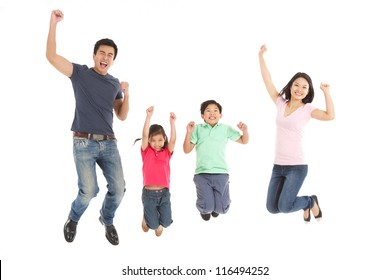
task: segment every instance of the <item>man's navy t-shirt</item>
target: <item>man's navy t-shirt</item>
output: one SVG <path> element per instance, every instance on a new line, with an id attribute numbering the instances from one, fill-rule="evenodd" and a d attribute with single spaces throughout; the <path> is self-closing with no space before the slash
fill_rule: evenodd
<path id="1" fill-rule="evenodd" d="M 71 131 L 107 135 L 114 135 L 113 126 L 113 106 L 116 99 L 123 98 L 119 80 L 109 74 L 103 75 L 98 74 L 93 68 L 89 68 L 85 65 L 80 65 L 73 62 L 73 72 L 70 78 L 73 86 L 76 104 L 74 120 L 71 127 Z"/>

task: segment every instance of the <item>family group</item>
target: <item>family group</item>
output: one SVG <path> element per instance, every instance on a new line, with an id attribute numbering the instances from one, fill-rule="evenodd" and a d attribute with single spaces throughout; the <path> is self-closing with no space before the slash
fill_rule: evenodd
<path id="1" fill-rule="evenodd" d="M 115 213 L 121 202 L 126 190 L 121 160 L 113 128 L 114 112 L 118 119 L 124 121 L 127 117 L 129 110 L 129 84 L 112 76 L 108 72 L 118 54 L 118 49 L 113 40 L 105 38 L 96 42 L 93 51 L 93 68 L 72 62 L 57 53 L 56 42 L 57 23 L 65 19 L 61 10 L 54 10 L 51 14 L 46 53 L 47 60 L 60 72 L 69 78 L 72 84 L 75 98 L 75 112 L 71 129 L 73 133 L 73 154 L 78 177 L 78 194 L 73 202 L 63 229 L 65 240 L 72 243 L 76 235 L 78 222 L 88 206 L 92 198 L 96 197 L 99 191 L 96 173 L 96 164 L 100 167 L 107 181 L 107 191 L 100 212 L 99 220 L 105 228 L 105 236 L 112 245 L 119 245 L 119 237 L 113 222 Z M 276 90 L 264 59 L 267 48 L 263 44 L 258 53 L 261 75 L 267 90 L 276 107 L 276 135 L 275 158 L 267 195 L 266 208 L 271 213 L 289 213 L 303 210 L 303 221 L 310 222 L 312 214 L 315 219 L 322 219 L 322 212 L 316 195 L 306 196 L 297 196 L 307 174 L 308 168 L 304 155 L 302 140 L 305 127 L 311 118 L 324 121 L 334 119 L 335 114 L 328 84 L 321 83 L 320 88 L 324 94 L 326 109 L 322 110 L 314 107 L 311 103 L 314 97 L 314 88 L 310 76 L 302 72 L 296 73 L 281 91 Z M 200 115 L 204 122 L 197 124 L 193 121 L 188 123 L 183 146 L 184 153 L 189 154 L 195 147 L 196 153 L 196 166 L 193 179 L 197 195 L 196 206 L 202 219 L 207 221 L 227 212 L 230 206 L 229 183 L 229 172 L 225 157 L 226 146 L 230 140 L 245 145 L 249 140 L 248 126 L 240 121 L 236 128 L 220 122 L 222 115 L 222 105 L 211 98 L 200 105 Z M 161 236 L 163 229 L 171 225 L 172 219 L 170 196 L 170 160 L 174 152 L 176 141 L 175 113 L 170 113 L 170 133 L 169 137 L 161 125 L 150 123 L 155 108 L 151 105 L 147 110 L 141 139 L 141 149 L 143 181 L 142 201 L 144 210 L 141 225 L 144 232 L 154 229 L 156 236 Z"/>

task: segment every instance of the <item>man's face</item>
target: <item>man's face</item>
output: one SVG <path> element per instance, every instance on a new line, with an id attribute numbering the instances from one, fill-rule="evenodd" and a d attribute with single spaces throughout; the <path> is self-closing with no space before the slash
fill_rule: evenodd
<path id="1" fill-rule="evenodd" d="M 115 51 L 113 47 L 104 45 L 101 45 L 98 49 L 96 53 L 93 57 L 94 62 L 95 66 L 94 67 L 95 71 L 102 75 L 103 75 L 107 74 L 110 67 L 113 64 L 114 60 Z"/>

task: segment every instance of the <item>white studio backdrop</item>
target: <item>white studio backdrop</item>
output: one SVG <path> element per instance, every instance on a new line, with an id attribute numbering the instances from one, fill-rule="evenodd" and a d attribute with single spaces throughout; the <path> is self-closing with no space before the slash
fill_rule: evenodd
<path id="1" fill-rule="evenodd" d="M 121 270 L 128 268 L 198 268 L 207 270 L 207 276 L 176 276 L 183 279 L 215 279 L 217 267 L 270 267 L 268 279 L 319 279 L 365 277 L 384 279 L 390 275 L 385 265 L 389 249 L 386 203 L 388 195 L 387 162 L 389 155 L 387 88 L 390 42 L 385 38 L 390 21 L 386 13 L 385 1 L 280 1 L 177 1 L 119 1 L 4 1 L 0 0 L 1 60 L 1 158 L 3 162 L 0 193 L 0 257 L 4 279 L 149 279 L 153 276 L 125 276 Z M 130 112 L 126 122 L 114 121 L 128 189 L 114 221 L 121 241 L 116 248 L 105 240 L 104 229 L 98 221 L 99 211 L 105 192 L 105 180 L 98 169 L 100 191 L 81 219 L 75 241 L 69 245 L 63 238 L 62 228 L 77 190 L 77 178 L 73 161 L 70 127 L 74 111 L 74 99 L 70 81 L 47 62 L 45 52 L 50 13 L 54 9 L 61 9 L 66 17 L 57 26 L 57 51 L 71 61 L 92 66 L 93 43 L 107 36 L 118 44 L 118 56 L 109 73 L 130 84 Z M 336 110 L 336 119 L 331 122 L 311 121 L 307 129 L 306 150 L 309 161 L 309 174 L 301 191 L 302 195 L 318 194 L 324 215 L 323 221 L 303 224 L 302 213 L 271 215 L 265 209 L 265 199 L 273 161 L 275 108 L 261 81 L 257 53 L 263 43 L 269 47 L 265 57 L 277 88 L 281 89 L 297 71 L 304 71 L 312 77 L 316 93 L 314 104 L 323 109 L 326 104 L 319 86 L 321 82 L 329 83 Z M 202 122 L 198 108 L 206 99 L 215 99 L 223 105 L 223 122 L 235 126 L 240 120 L 248 125 L 251 140 L 246 146 L 229 142 L 227 154 L 230 171 L 231 208 L 228 213 L 206 223 L 201 219 L 195 206 L 196 194 L 192 179 L 195 165 L 195 151 L 186 156 L 181 149 L 188 121 Z M 141 231 L 142 206 L 141 197 L 142 184 L 140 144 L 132 144 L 141 134 L 146 108 L 155 105 L 152 123 L 162 124 L 169 134 L 169 112 L 176 112 L 178 137 L 175 152 L 171 162 L 171 198 L 174 223 L 158 238 L 151 232 L 146 234 Z M 253 279 L 253 276 L 231 275 L 232 279 Z"/>

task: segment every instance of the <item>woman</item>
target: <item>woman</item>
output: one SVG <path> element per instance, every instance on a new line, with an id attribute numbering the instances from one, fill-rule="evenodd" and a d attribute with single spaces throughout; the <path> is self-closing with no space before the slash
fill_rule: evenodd
<path id="1" fill-rule="evenodd" d="M 314 90 L 311 79 L 307 74 L 300 72 L 296 73 L 282 90 L 278 92 L 274 85 L 264 59 L 264 54 L 267 50 L 266 46 L 262 45 L 258 54 L 261 73 L 266 88 L 271 98 L 276 105 L 277 109 L 276 126 L 277 124 L 276 143 L 274 165 L 267 195 L 267 210 L 271 213 L 288 213 L 297 211 L 302 209 L 304 212 L 304 221 L 309 222 L 311 218 L 311 212 L 316 219 L 322 218 L 322 212 L 319 205 L 317 196 L 298 196 L 298 193 L 303 183 L 308 171 L 308 166 L 304 156 L 302 141 L 304 129 L 306 125 L 311 118 L 324 121 L 333 120 L 335 116 L 333 103 L 329 91 L 329 85 L 321 83 L 320 87 L 324 94 L 326 106 L 326 110 L 321 110 L 314 107 L 311 103 L 314 97 Z"/>

